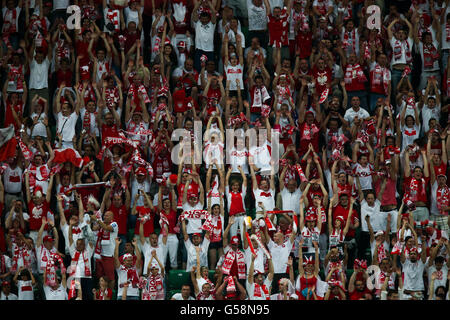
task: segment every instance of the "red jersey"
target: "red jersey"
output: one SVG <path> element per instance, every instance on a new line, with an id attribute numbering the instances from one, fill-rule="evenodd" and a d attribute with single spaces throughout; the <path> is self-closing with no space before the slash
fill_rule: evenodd
<path id="1" fill-rule="evenodd" d="M 309 147 L 309 145 L 311 142 L 316 152 L 319 152 L 319 149 L 320 123 L 316 120 L 315 119 L 311 125 L 307 125 L 306 121 L 302 122 L 299 127 L 300 135 L 300 148 L 299 150 L 300 154 L 305 154 Z"/>
<path id="2" fill-rule="evenodd" d="M 288 37 L 289 33 L 289 15 L 286 9 L 282 9 L 281 13 L 279 18 L 275 18 L 271 13 L 268 17 L 268 25 L 267 25 L 269 32 L 269 45 L 271 46 L 275 45 L 277 47 L 285 46 L 289 45 Z"/>
<path id="3" fill-rule="evenodd" d="M 367 79 L 364 74 L 362 68 L 359 64 L 352 65 L 348 63 L 344 69 L 344 75 L 345 87 L 347 91 L 360 91 L 365 90 L 365 82 L 367 82 Z"/>
<path id="4" fill-rule="evenodd" d="M 336 207 L 334 207 L 332 215 L 333 219 L 333 226 L 335 220 L 337 216 L 342 216 L 344 219 L 344 224 L 340 226 L 343 230 L 345 227 L 349 211 L 349 207 L 347 208 L 342 207 L 339 203 Z M 359 222 L 357 210 L 353 209 L 352 218 L 352 224 L 355 224 L 358 220 Z M 354 238 L 356 234 L 356 233 L 355 229 L 353 229 L 349 228 L 346 238 Z"/>
<path id="5" fill-rule="evenodd" d="M 164 173 L 171 173 L 171 170 L 172 164 L 170 156 L 160 157 L 159 155 L 155 155 L 155 159 L 152 165 L 154 171 L 155 179 L 160 179 L 162 178 Z"/>
<path id="6" fill-rule="evenodd" d="M 71 70 L 68 70 L 64 71 L 61 69 L 59 69 L 56 73 L 57 84 L 58 88 L 61 84 L 61 83 L 65 82 L 66 87 L 71 87 L 73 83 L 72 82 L 72 78 L 73 74 Z"/>
<path id="7" fill-rule="evenodd" d="M 165 214 L 165 211 L 163 210 L 159 213 L 166 217 L 169 223 L 168 230 L 169 234 L 173 234 L 177 233 L 174 228 L 176 227 L 177 221 L 177 212 L 174 210 L 170 210 L 169 214 Z"/>
<path id="8" fill-rule="evenodd" d="M 147 208 L 143 206 L 137 206 L 136 209 L 138 218 L 137 219 L 134 232 L 135 235 L 139 235 L 140 225 L 142 222 L 141 220 L 146 220 L 143 222 L 144 224 L 144 231 L 144 237 L 149 237 L 154 231 L 154 225 L 155 213 L 149 208 Z"/>
<path id="9" fill-rule="evenodd" d="M 18 125 L 14 119 L 12 109 L 14 109 L 19 119 L 22 117 L 24 107 L 24 103 L 20 100 L 18 100 L 16 104 L 13 106 L 10 100 L 8 98 L 7 102 L 5 114 L 4 124 L 4 128 L 8 127 L 9 125 L 13 124 L 15 131 L 19 130 L 20 129 Z"/>
<path id="10" fill-rule="evenodd" d="M 117 124 L 113 124 L 112 126 L 109 126 L 105 124 L 102 124 L 101 131 L 102 140 L 103 140 L 108 137 L 119 137 L 119 128 Z"/>
<path id="11" fill-rule="evenodd" d="M 47 215 L 50 210 L 49 203 L 45 200 L 43 201 L 41 205 L 37 206 L 32 200 L 28 202 L 29 222 L 29 227 L 30 231 L 38 231 L 40 228 L 42 224 L 42 219 L 43 217 L 47 218 Z"/>
<path id="12" fill-rule="evenodd" d="M 125 205 L 123 205 L 119 207 L 117 207 L 112 204 L 111 204 L 108 210 L 113 212 L 114 216 L 114 221 L 116 221 L 118 225 L 118 234 L 121 235 L 126 235 L 127 233 L 127 225 L 128 211 Z"/>
<path id="13" fill-rule="evenodd" d="M 326 88 L 327 84 L 331 86 L 332 76 L 332 71 L 329 67 L 325 67 L 323 70 L 319 70 L 315 65 L 312 69 L 312 74 L 315 79 L 315 89 L 317 94 L 321 94 Z"/>
<path id="14" fill-rule="evenodd" d="M 312 35 L 313 37 L 312 31 L 299 31 L 297 35 L 296 36 L 296 42 L 298 46 L 299 50 L 299 55 L 297 56 L 301 59 L 307 59 L 311 55 L 312 49 Z"/>

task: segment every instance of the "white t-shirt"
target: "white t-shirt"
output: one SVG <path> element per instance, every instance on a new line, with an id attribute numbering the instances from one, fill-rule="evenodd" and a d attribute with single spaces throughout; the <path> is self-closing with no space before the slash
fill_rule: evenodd
<path id="1" fill-rule="evenodd" d="M 0 294 L 0 300 L 18 300 L 18 299 L 17 295 L 16 295 L 12 293 L 9 294 L 7 298 L 6 296 L 2 291 Z"/>
<path id="2" fill-rule="evenodd" d="M 411 54 L 412 56 L 413 43 L 413 39 L 409 37 L 401 44 L 401 56 L 397 59 L 396 59 L 394 54 L 391 60 L 391 67 L 397 64 L 406 64 L 406 53 L 407 47 L 406 42 L 408 43 Z M 390 41 L 391 46 L 394 51 L 395 44 L 397 41 L 394 35 Z"/>
<path id="3" fill-rule="evenodd" d="M 3 176 L 4 191 L 8 193 L 18 193 L 22 191 L 22 187 L 23 175 L 22 177 L 23 170 L 18 166 L 17 165 L 15 169 L 10 169 L 12 168 L 8 165 L 7 165 L 5 170 Z"/>
<path id="4" fill-rule="evenodd" d="M 233 30 L 229 30 L 228 34 L 229 42 L 230 43 L 236 46 L 237 44 L 236 38 L 236 34 Z M 245 37 L 243 33 L 239 30 L 237 30 L 237 34 L 239 34 L 241 38 L 241 45 L 244 50 L 245 47 Z"/>
<path id="5" fill-rule="evenodd" d="M 288 189 L 287 187 L 284 187 L 282 191 L 280 192 L 282 200 L 282 210 L 292 210 L 297 214 L 301 213 L 300 212 L 300 204 L 299 202 L 302 195 L 302 192 L 299 187 L 293 192 L 291 193 Z"/>
<path id="6" fill-rule="evenodd" d="M 262 250 L 261 248 L 255 248 L 256 258 L 254 262 L 254 272 L 264 273 L 264 268 L 265 254 Z M 246 265 L 246 269 L 247 275 L 250 267 L 252 257 L 252 253 L 250 247 L 250 245 L 248 248 L 244 250 L 245 261 Z"/>
<path id="7" fill-rule="evenodd" d="M 80 253 L 76 269 L 74 276 L 76 278 L 91 278 L 91 276 L 86 276 L 85 271 L 85 265 L 84 258 L 90 260 L 92 256 L 94 251 L 89 244 L 86 244 L 85 248 L 84 255 Z M 69 248 L 70 253 L 72 260 L 74 259 L 76 251 L 76 242 L 75 240 Z M 90 262 L 88 266 L 89 268 L 90 266 Z M 92 272 L 91 268 L 90 269 Z"/>
<path id="8" fill-rule="evenodd" d="M 34 300 L 34 295 L 32 282 L 31 280 L 25 281 L 19 280 L 17 284 L 18 290 L 18 300 Z"/>
<path id="9" fill-rule="evenodd" d="M 404 281 L 404 285 L 403 290 L 419 291 L 424 290 L 423 273 L 425 265 L 420 258 L 414 263 L 411 262 L 409 258 L 405 260 L 403 266 Z"/>
<path id="10" fill-rule="evenodd" d="M 368 190 L 372 189 L 372 177 L 369 173 L 373 171 L 373 166 L 369 163 L 364 167 L 359 163 L 358 162 L 353 165 L 353 169 L 355 173 L 362 173 L 368 175 L 366 176 L 361 176 L 359 177 L 362 191 L 363 190 Z M 355 188 L 357 188 L 356 182 L 356 178 L 355 181 Z"/>
<path id="11" fill-rule="evenodd" d="M 243 148 L 242 150 L 237 150 L 236 147 L 233 147 L 230 152 L 230 164 L 232 168 L 232 173 L 239 173 L 238 166 L 240 165 L 242 169 L 246 175 L 249 174 L 248 161 L 248 152 L 247 148 Z"/>
<path id="12" fill-rule="evenodd" d="M 43 285 L 46 298 L 46 300 L 68 300 L 68 295 L 65 288 L 60 284 L 60 286 L 55 290 L 54 290 L 50 287 L 46 285 Z"/>
<path id="13" fill-rule="evenodd" d="M 75 113 L 77 112 L 73 112 L 68 116 L 63 116 L 62 112 L 57 113 L 57 132 L 62 134 L 62 141 L 71 142 L 72 142 L 72 140 L 75 135 L 75 127 L 78 117 L 79 116 Z"/>
<path id="14" fill-rule="evenodd" d="M 158 247 L 152 247 L 148 241 L 146 241 L 142 247 L 142 252 L 144 256 L 144 262 L 143 275 L 147 275 L 148 266 L 152 257 L 152 251 L 156 249 L 156 255 L 161 262 L 165 261 L 164 260 L 165 254 L 167 250 L 167 244 L 165 245 L 162 240 L 162 237 L 158 237 Z M 158 263 L 157 264 L 158 272 L 161 272 L 160 267 Z M 156 262 L 155 258 L 152 262 Z"/>
<path id="15" fill-rule="evenodd" d="M 254 283 L 250 284 L 247 279 L 246 283 L 246 287 L 249 301 L 250 300 L 267 300 L 267 297 L 264 291 L 260 287 L 260 296 L 256 296 L 255 298 L 255 288 L 256 284 Z M 272 281 L 270 280 L 266 277 L 266 278 L 263 283 L 263 285 L 265 285 L 268 291 L 269 296 L 270 294 L 270 289 Z"/>
<path id="16" fill-rule="evenodd" d="M 446 284 L 448 273 L 448 268 L 446 264 L 444 263 L 440 271 L 437 272 L 437 277 L 434 282 L 434 289 L 438 288 L 440 286 L 446 286 Z M 437 270 L 434 264 L 433 266 L 427 268 L 428 282 L 430 285 L 431 281 L 431 277 L 434 272 L 437 271 Z"/>
<path id="17" fill-rule="evenodd" d="M 233 91 L 238 89 L 237 88 L 236 79 L 239 79 L 240 83 L 240 89 L 242 90 L 244 89 L 243 78 L 243 71 L 244 69 L 241 63 L 235 66 L 232 66 L 230 62 L 229 64 L 225 66 L 225 72 L 227 81 L 228 80 L 230 80 L 230 86 L 229 90 Z"/>
<path id="18" fill-rule="evenodd" d="M 118 224 L 114 221 L 110 223 L 110 225 L 113 229 L 113 231 L 109 232 L 109 239 L 105 239 L 101 241 L 102 252 L 101 253 L 102 256 L 111 257 L 115 256 L 114 255 L 115 245 L 115 239 L 117 238 L 118 234 Z"/>
<path id="19" fill-rule="evenodd" d="M 352 108 L 347 109 L 343 118 L 351 124 L 356 116 L 358 116 L 359 119 L 364 119 L 370 117 L 370 115 L 366 110 L 361 107 L 360 107 L 358 111 L 356 111 Z"/>
<path id="20" fill-rule="evenodd" d="M 271 143 L 267 141 L 262 145 L 254 146 L 250 147 L 249 153 L 253 158 L 254 163 L 256 167 L 260 169 L 260 172 L 270 172 L 271 168 L 270 162 L 271 160 L 271 155 L 269 151 L 269 147 L 271 147 Z"/>
<path id="21" fill-rule="evenodd" d="M 270 239 L 268 245 L 268 247 L 272 256 L 272 258 L 274 269 L 274 273 L 286 273 L 287 264 L 289 255 L 291 251 L 293 244 L 290 240 L 285 241 L 283 244 L 279 245 Z"/>
<path id="22" fill-rule="evenodd" d="M 361 202 L 361 227 L 363 232 L 369 232 L 367 224 L 365 217 L 368 216 L 370 217 L 370 223 L 375 233 L 380 230 L 386 230 L 386 217 L 384 213 L 380 211 L 381 203 L 378 199 L 376 199 L 373 206 L 369 206 L 366 200 L 364 198 Z"/>
<path id="23" fill-rule="evenodd" d="M 190 272 L 192 269 L 192 267 L 197 265 L 196 254 L 196 248 L 192 243 L 190 239 L 189 239 L 185 241 L 185 245 L 187 252 L 187 257 L 186 272 Z M 209 239 L 205 237 L 200 245 L 199 245 L 201 249 L 200 252 L 200 266 L 208 266 L 208 248 L 210 243 Z"/>
<path id="24" fill-rule="evenodd" d="M 33 58 L 30 65 L 30 70 L 29 89 L 39 89 L 48 88 L 48 77 L 50 62 L 46 56 L 40 64 Z"/>
<path id="25" fill-rule="evenodd" d="M 172 297 L 171 299 L 176 300 L 184 300 L 181 293 L 175 293 Z M 196 299 L 191 296 L 188 296 L 190 297 L 186 300 L 194 300 Z"/>
<path id="26" fill-rule="evenodd" d="M 211 22 L 211 21 L 206 24 L 205 25 L 200 22 L 202 21 L 196 21 L 198 22 L 194 23 L 195 29 L 195 48 L 204 51 L 209 52 L 213 52 L 214 50 L 214 33 L 216 25 Z"/>
<path id="27" fill-rule="evenodd" d="M 421 40 L 418 45 L 418 49 L 422 60 L 422 71 L 428 71 L 426 72 L 434 71 L 438 71 L 440 67 L 439 68 L 439 63 L 440 59 L 435 59 L 433 64 L 432 67 L 428 68 L 425 69 L 424 62 L 423 64 L 424 60 L 423 47 L 424 49 L 423 43 Z M 438 41 L 434 39 L 432 42 L 433 45 L 435 49 L 439 52 L 439 45 Z"/>
<path id="28" fill-rule="evenodd" d="M 253 4 L 253 0 L 247 0 L 248 20 L 249 27 L 249 31 L 263 31 L 267 30 L 268 16 L 267 18 L 266 10 L 264 2 L 262 2 L 262 6 L 258 7 Z"/>
<path id="29" fill-rule="evenodd" d="M 189 234 L 198 233 L 202 233 L 203 230 L 201 229 L 202 225 L 202 220 L 200 219 L 186 219 L 187 224 L 186 225 L 186 232 Z M 186 211 L 197 210 L 201 210 L 203 209 L 203 205 L 199 202 L 193 207 L 188 203 L 183 204 L 182 208 L 184 213 L 185 210 Z"/>
<path id="30" fill-rule="evenodd" d="M 441 44 L 442 50 L 450 49 L 450 41 L 447 41 L 446 25 L 445 21 L 446 21 L 445 19 L 443 24 L 441 24 L 442 35 L 441 40 Z"/>
<path id="31" fill-rule="evenodd" d="M 129 280 L 128 277 L 128 273 L 126 269 L 125 269 L 122 264 L 119 268 L 116 268 L 116 272 L 118 276 L 118 284 L 117 295 L 118 297 L 122 297 L 123 291 L 123 286 L 120 285 L 125 283 Z M 127 289 L 127 297 L 130 296 L 139 296 L 139 289 L 138 287 L 134 287 L 130 284 Z M 139 272 L 137 271 L 138 276 L 139 276 Z"/>
<path id="32" fill-rule="evenodd" d="M 258 202 L 262 202 L 266 210 L 266 211 L 270 211 L 274 209 L 275 205 L 275 190 L 271 189 L 267 190 L 269 191 L 264 191 L 258 188 L 259 189 L 253 190 L 253 191 L 255 198 L 255 203 L 257 207 L 257 211 L 261 210 L 258 205 Z M 270 196 L 267 195 L 270 194 Z"/>
<path id="33" fill-rule="evenodd" d="M 401 151 L 403 152 L 409 145 L 413 144 L 415 140 L 419 138 L 420 130 L 420 124 L 418 125 L 414 124 L 412 128 L 408 128 L 405 124 L 405 126 L 401 126 L 402 136 L 402 147 Z"/>
<path id="34" fill-rule="evenodd" d="M 433 108 L 429 108 L 427 104 L 424 104 L 422 110 L 421 109 L 422 117 L 423 131 L 428 133 L 429 129 L 429 123 L 430 119 L 434 118 L 435 119 L 439 122 L 439 121 L 441 114 L 441 106 L 440 104 L 436 104 Z"/>
<path id="35" fill-rule="evenodd" d="M 38 121 L 36 125 L 33 127 L 33 131 L 28 133 L 34 138 L 36 136 L 41 136 L 47 138 L 47 132 L 46 127 L 43 123 L 44 119 L 48 118 L 47 117 L 45 113 L 43 112 L 39 114 L 35 113 L 31 114 L 30 118 L 33 119 L 34 117 L 38 117 Z"/>
<path id="36" fill-rule="evenodd" d="M 13 8 L 10 12 L 7 7 L 3 7 L 2 9 L 2 13 L 3 21 L 2 20 L 3 25 L 2 32 L 6 32 L 7 27 L 8 29 L 9 23 L 10 23 L 15 26 L 16 33 L 17 31 L 18 33 L 18 22 L 21 11 L 20 7 Z M 13 14 L 15 8 L 16 14 L 14 21 L 13 19 L 14 15 Z"/>

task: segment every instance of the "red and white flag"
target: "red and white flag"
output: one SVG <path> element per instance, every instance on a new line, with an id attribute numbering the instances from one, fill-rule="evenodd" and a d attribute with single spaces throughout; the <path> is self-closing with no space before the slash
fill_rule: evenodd
<path id="1" fill-rule="evenodd" d="M 53 163 L 61 163 L 70 162 L 75 166 L 79 168 L 80 168 L 84 165 L 90 162 L 90 159 L 87 157 L 81 157 L 79 153 L 75 150 L 72 148 L 62 149 L 55 149 L 54 152 L 54 156 Z"/>
<path id="2" fill-rule="evenodd" d="M 327 88 L 323 90 L 321 94 L 319 102 L 320 104 L 324 103 L 328 96 L 329 92 L 329 88 Z"/>
<path id="3" fill-rule="evenodd" d="M 7 159 L 15 157 L 16 153 L 17 141 L 17 139 L 14 139 L 15 135 L 14 125 L 13 127 L 12 123 L 9 127 L 0 129 L 0 161 L 6 161 Z"/>

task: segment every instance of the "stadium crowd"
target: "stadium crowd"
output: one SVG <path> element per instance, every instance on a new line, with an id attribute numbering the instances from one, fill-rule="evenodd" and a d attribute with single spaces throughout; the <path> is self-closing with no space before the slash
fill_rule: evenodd
<path id="1" fill-rule="evenodd" d="M 362 300 L 449 300 L 450 267 L 448 162 L 450 153 L 449 98 L 450 8 L 445 0 L 2 0 L 0 63 L 1 70 L 0 189 L 0 300 Z M 173 285 L 179 275 L 185 278 L 179 285 Z"/>

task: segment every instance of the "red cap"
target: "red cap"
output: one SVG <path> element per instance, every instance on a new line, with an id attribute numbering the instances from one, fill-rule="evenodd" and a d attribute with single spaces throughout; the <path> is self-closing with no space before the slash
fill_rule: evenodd
<path id="1" fill-rule="evenodd" d="M 43 239 L 43 242 L 48 242 L 46 241 L 52 242 L 55 240 L 51 237 L 47 235 L 47 237 L 46 235 Z"/>
<path id="2" fill-rule="evenodd" d="M 317 219 L 317 218 L 316 214 L 312 213 L 313 214 L 307 214 L 305 218 L 306 221 L 316 221 Z"/>
<path id="3" fill-rule="evenodd" d="M 203 236 L 199 233 L 194 233 L 193 236 L 197 236 L 201 237 Z"/>
<path id="4" fill-rule="evenodd" d="M 177 174 L 171 174 L 169 178 L 170 182 L 173 184 L 175 184 L 177 182 L 178 176 Z"/>
<path id="5" fill-rule="evenodd" d="M 158 27 L 157 32 L 163 32 L 164 31 L 164 27 L 163 26 L 159 26 L 161 27 Z"/>
<path id="6" fill-rule="evenodd" d="M 186 48 L 186 43 L 183 41 L 179 41 L 177 45 L 177 47 L 184 48 Z"/>
<path id="7" fill-rule="evenodd" d="M 231 242 L 229 243 L 234 244 L 238 245 L 239 243 L 239 238 L 237 236 L 233 236 L 231 239 Z"/>
<path id="8" fill-rule="evenodd" d="M 146 175 L 146 171 L 144 167 L 140 167 L 135 171 L 136 175 Z"/>

